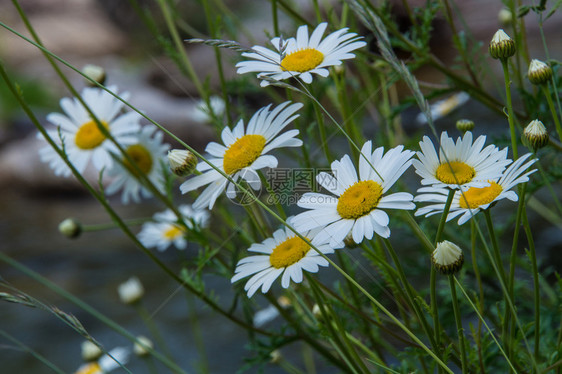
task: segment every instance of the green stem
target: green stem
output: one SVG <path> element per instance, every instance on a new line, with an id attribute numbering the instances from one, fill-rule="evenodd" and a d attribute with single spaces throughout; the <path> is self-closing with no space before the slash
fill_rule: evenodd
<path id="1" fill-rule="evenodd" d="M 400 279 L 406 292 L 407 300 L 413 310 L 416 314 L 419 321 L 423 328 L 425 333 L 428 337 L 432 346 L 437 353 L 440 354 L 440 350 L 435 337 L 435 331 L 432 332 L 418 303 L 415 299 L 415 296 L 412 290 L 412 288 L 406 277 L 404 270 L 395 251 L 394 250 L 392 245 L 389 240 L 385 238 L 383 241 L 392 259 L 395 264 Z"/>
<path id="2" fill-rule="evenodd" d="M 523 224 L 527 238 L 529 248 L 532 267 L 533 277 L 534 298 L 535 320 L 535 340 L 534 344 L 535 344 L 534 350 L 535 360 L 538 362 L 540 350 L 540 302 L 540 287 L 536 253 L 534 241 L 531 229 L 527 217 L 525 208 L 523 210 Z"/>
<path id="3" fill-rule="evenodd" d="M 0 329 L 0 335 L 2 336 L 16 345 L 22 350 L 30 354 L 50 369 L 55 372 L 59 374 L 65 374 L 65 372 L 63 371 L 53 363 L 46 358 L 11 335 L 4 331 Z M 6 351 L 6 345 L 2 348 Z"/>
<path id="4" fill-rule="evenodd" d="M 437 303 L 436 282 L 436 270 L 434 266 L 431 266 L 430 279 L 430 302 L 433 320 L 435 336 L 437 347 L 440 347 L 441 327 L 439 321 L 439 315 Z M 455 191 L 454 189 L 449 189 L 448 195 L 438 228 L 436 235 L 434 245 L 435 249 L 437 245 L 440 242 L 445 225 Z"/>
<path id="5" fill-rule="evenodd" d="M 156 344 L 160 346 L 165 355 L 170 361 L 175 362 L 170 350 L 161 334 L 152 317 L 144 305 L 139 302 L 134 305 L 137 312 L 141 318 L 155 340 Z"/>
<path id="6" fill-rule="evenodd" d="M 479 308 L 481 314 L 484 308 L 484 296 L 483 287 L 477 260 L 476 249 L 476 238 L 475 221 L 471 219 L 471 253 L 473 268 L 475 276 L 477 283 L 479 294 Z M 478 355 L 481 373 L 485 373 L 484 362 L 482 352 L 482 321 L 480 318 L 478 321 L 478 327 L 476 341 L 478 351 Z"/>
<path id="7" fill-rule="evenodd" d="M 552 115 L 552 117 L 555 123 L 556 130 L 559 136 L 560 141 L 562 142 L 562 127 L 555 108 L 550 91 L 548 88 L 547 84 L 542 84 L 540 86 L 543 92 L 543 93 L 547 100 L 548 105 Z"/>
<path id="8" fill-rule="evenodd" d="M 464 338 L 464 330 L 462 326 L 461 315 L 456 293 L 455 280 L 454 275 L 449 275 L 449 281 L 451 293 L 453 308 L 457 329 L 462 366 L 462 373 L 468 373 L 468 368 L 466 352 Z"/>
<path id="9" fill-rule="evenodd" d="M 506 95 L 506 103 L 508 111 L 508 119 L 510 130 L 512 150 L 514 159 L 518 158 L 517 140 L 516 136 L 514 120 L 514 114 L 512 105 L 512 101 L 510 88 L 511 82 L 509 76 L 509 71 L 508 66 L 507 59 L 501 59 L 501 62 L 504 76 L 504 80 Z"/>

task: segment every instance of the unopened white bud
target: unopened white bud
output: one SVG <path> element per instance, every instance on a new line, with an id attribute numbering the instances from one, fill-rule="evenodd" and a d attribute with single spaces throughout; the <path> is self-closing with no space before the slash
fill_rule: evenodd
<path id="1" fill-rule="evenodd" d="M 104 69 L 101 67 L 96 65 L 90 64 L 83 66 L 82 73 L 94 81 L 98 83 L 103 85 L 105 81 L 106 77 L 106 73 Z M 96 86 L 95 84 L 90 81 L 86 79 L 86 83 L 90 86 Z"/>
<path id="2" fill-rule="evenodd" d="M 133 276 L 123 283 L 118 286 L 118 293 L 121 301 L 125 304 L 132 304 L 138 301 L 143 297 L 144 293 L 144 289 L 141 282 L 137 277 Z"/>
<path id="3" fill-rule="evenodd" d="M 183 177 L 190 175 L 195 169 L 197 165 L 197 157 L 191 152 L 187 150 L 174 149 L 168 152 L 168 157 L 170 168 L 175 175 Z"/>
<path id="4" fill-rule="evenodd" d="M 436 248 L 433 252 L 432 257 L 432 262 L 437 270 L 444 274 L 453 274 L 460 270 L 462 266 L 464 261 L 464 257 L 460 248 L 455 244 L 449 241 L 445 240 L 437 244 Z"/>
<path id="5" fill-rule="evenodd" d="M 81 352 L 82 358 L 83 360 L 88 362 L 97 360 L 103 353 L 103 351 L 95 344 L 91 341 L 87 340 L 81 343 Z"/>
<path id="6" fill-rule="evenodd" d="M 139 336 L 138 335 L 137 340 L 134 344 L 133 351 L 137 356 L 141 357 L 149 355 L 151 350 L 153 349 L 153 345 L 152 341 L 148 338 L 144 336 Z"/>
<path id="7" fill-rule="evenodd" d="M 489 52 L 492 58 L 497 59 L 507 59 L 515 54 L 516 50 L 515 42 L 500 28 L 494 35 L 489 45 Z"/>
<path id="8" fill-rule="evenodd" d="M 73 218 L 67 218 L 60 223 L 58 227 L 59 231 L 60 232 L 67 237 L 73 239 L 79 237 L 82 231 L 82 227 L 80 223 L 76 220 Z"/>

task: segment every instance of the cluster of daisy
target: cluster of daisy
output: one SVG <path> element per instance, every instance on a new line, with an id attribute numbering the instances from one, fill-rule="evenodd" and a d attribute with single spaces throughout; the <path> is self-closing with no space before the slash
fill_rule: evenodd
<path id="1" fill-rule="evenodd" d="M 331 174 L 323 172 L 317 175 L 317 181 L 328 193 L 307 192 L 296 203 L 304 211 L 288 219 L 286 227 L 274 232 L 273 236 L 251 246 L 248 250 L 256 254 L 238 261 L 232 283 L 250 276 L 244 288 L 250 297 L 258 290 L 267 292 L 275 280 L 280 277 L 282 287 L 287 288 L 291 281 L 298 283 L 303 280 L 303 271 L 314 272 L 329 264 L 324 256 L 344 247 L 344 243 L 360 244 L 376 235 L 386 239 L 391 235 L 387 210 L 415 210 L 415 202 L 429 203 L 414 214 L 430 216 L 445 211 L 448 196 L 454 193 L 447 220 L 460 216 L 458 223 L 462 224 L 501 199 L 517 200 L 513 187 L 528 180 L 534 160 L 529 160 L 530 153 L 513 162 L 507 158 L 507 150 L 491 145 L 485 146 L 485 136 L 480 136 L 473 142 L 472 133 L 468 131 L 455 142 L 445 131 L 441 136 L 438 152 L 429 137 L 422 138 L 419 152 L 407 150 L 401 145 L 386 151 L 383 147 L 374 148 L 370 140 L 362 145 L 356 165 L 347 154 L 331 164 Z M 203 209 L 212 209 L 223 192 L 230 198 L 234 198 L 241 180 L 254 190 L 261 189 L 260 169 L 277 167 L 278 159 L 269 153 L 278 148 L 303 146 L 297 129 L 283 131 L 300 116 L 296 113 L 303 105 L 298 103 L 285 102 L 275 107 L 269 105 L 258 110 L 245 125 L 242 118 L 233 129 L 226 127 L 221 132 L 222 144 L 211 142 L 206 147 L 207 157 L 195 166 L 198 174 L 179 185 L 183 194 L 207 186 L 191 206 L 180 206 L 181 218 L 170 210 L 154 215 L 154 221 L 144 225 L 138 238 L 147 246 L 163 251 L 172 243 L 181 250 L 186 246 L 185 235 L 187 230 L 206 226 L 209 214 Z M 141 130 L 137 113 L 118 114 L 122 105 L 103 91 L 90 89 L 82 95 L 99 121 L 94 121 L 76 100 L 62 99 L 61 105 L 68 116 L 53 114 L 47 119 L 59 127 L 61 135 L 53 133 L 79 171 L 83 172 L 89 160 L 99 171 L 107 167 L 109 175 L 115 178 L 108 188 L 108 194 L 124 189 L 123 200 L 136 199 L 144 192 L 143 186 L 132 180 L 137 170 L 132 170 L 126 160 L 115 163 L 117 149 L 99 129 L 100 123 L 118 143 L 123 145 L 140 170 L 158 186 L 163 185 L 161 159 L 168 145 L 162 144 L 162 135 L 151 127 Z M 296 38 L 284 39 L 277 37 L 271 40 L 276 52 L 257 45 L 242 55 L 252 60 L 237 63 L 238 73 L 257 72 L 262 86 L 284 79 L 296 78 L 305 83 L 312 83 L 312 73 L 327 77 L 329 67 L 341 64 L 343 60 L 355 57 L 351 52 L 366 45 L 360 36 L 345 29 L 338 30 L 321 39 L 328 25 L 322 22 L 309 37 L 306 25 L 299 27 Z M 412 164 L 423 185 L 416 197 L 406 192 L 391 193 L 390 189 Z M 42 150 L 42 155 L 60 175 L 70 173 L 51 150 Z M 171 160 L 181 166 L 181 158 Z"/>

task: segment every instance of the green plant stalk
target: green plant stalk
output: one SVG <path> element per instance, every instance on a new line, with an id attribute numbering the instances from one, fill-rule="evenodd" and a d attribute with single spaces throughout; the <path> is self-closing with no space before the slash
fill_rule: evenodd
<path id="1" fill-rule="evenodd" d="M 271 292 L 265 295 L 265 296 L 272 305 L 277 309 L 279 313 L 295 330 L 298 336 L 304 341 L 312 347 L 320 354 L 325 357 L 328 361 L 345 371 L 349 369 L 345 365 L 327 349 L 321 344 L 316 340 L 311 337 L 303 328 L 299 321 L 295 321 L 292 315 L 285 310 L 282 306 L 280 306 L 276 299 Z"/>
<path id="2" fill-rule="evenodd" d="M 504 80 L 506 95 L 506 103 L 508 111 L 508 119 L 510 131 L 511 139 L 512 150 L 514 159 L 518 158 L 517 138 L 516 136 L 514 118 L 515 116 L 513 110 L 511 94 L 510 87 L 511 81 L 510 83 L 508 64 L 507 59 L 501 59 L 501 62 L 504 76 Z"/>
<path id="3" fill-rule="evenodd" d="M 119 228 L 114 222 L 106 222 L 108 223 L 94 224 L 82 225 L 82 232 L 86 232 L 105 231 L 105 230 Z M 123 220 L 127 225 L 131 226 L 140 225 L 151 220 L 150 216 L 149 218 L 145 218 L 131 219 Z"/>
<path id="4" fill-rule="evenodd" d="M 161 125 L 153 120 L 141 111 L 82 73 L 67 62 L 13 29 L 1 22 L 0 25 L 41 50 L 46 54 L 54 58 L 84 77 L 97 86 L 103 89 L 122 102 L 146 119 L 175 140 L 184 147 L 206 163 L 230 182 L 235 184 L 242 192 L 249 193 L 244 187 L 232 180 L 233 179 L 207 160 L 198 152 Z M 356 282 L 353 284 L 369 299 L 373 306 L 379 309 L 386 315 L 433 359 L 435 360 L 438 365 L 444 368 L 446 372 L 453 374 L 446 364 L 441 360 L 412 332 L 368 292 Z M 335 269 L 348 279 L 351 278 L 329 258 L 323 254 L 306 238 L 260 201 L 255 201 L 262 206 L 271 216 L 283 224 L 308 244 L 333 266 Z M 203 294 L 197 294 L 201 298 L 214 309 L 247 329 L 253 330 L 265 335 L 275 335 L 273 334 L 256 328 L 232 316 L 217 306 Z M 172 272 L 167 273 L 181 283 L 181 279 Z M 41 128 L 39 122 L 34 122 L 38 128 Z M 137 245 L 140 245 L 133 235 L 132 237 Z M 74 175 L 79 174 L 73 169 Z M 58 154 L 64 158 L 64 154 Z M 50 140 L 51 145 L 55 144 Z M 165 266 L 163 263 L 158 266 Z M 187 284 L 185 288 L 190 288 Z M 93 189 L 89 192 L 95 192 Z M 333 121 L 335 120 L 330 116 Z"/>
<path id="5" fill-rule="evenodd" d="M 278 13 L 277 6 L 277 0 L 271 0 L 272 10 L 272 18 L 274 34 L 274 35 L 278 36 L 279 34 L 280 36 L 279 31 Z"/>
<path id="6" fill-rule="evenodd" d="M 320 289 L 317 284 L 317 280 L 307 272 L 306 277 L 313 293 L 315 300 L 319 307 L 325 326 L 330 330 L 330 334 L 334 339 L 334 343 L 338 345 L 343 354 L 342 358 L 353 364 L 354 370 L 358 372 L 369 373 L 361 358 L 359 357 L 348 338 L 346 329 L 341 324 L 338 317 L 332 311 L 326 303 Z M 332 320 L 335 323 L 331 323 Z"/>
<path id="7" fill-rule="evenodd" d="M 410 212 L 406 211 L 402 211 L 407 223 L 410 227 L 412 231 L 429 254 L 431 254 L 435 248 L 435 247 L 428 238 L 428 237 L 415 220 Z"/>
<path id="8" fill-rule="evenodd" d="M 3 330 L 0 330 L 0 335 L 2 336 L 16 345 L 22 350 L 30 354 L 50 369 L 55 372 L 59 374 L 65 374 L 65 372 L 63 371 L 52 362 L 45 357 L 23 343 L 8 333 Z M 5 349 L 8 347 L 4 346 L 3 348 Z"/>
<path id="9" fill-rule="evenodd" d="M 189 319 L 191 327 L 193 339 L 197 350 L 198 358 L 198 372 L 205 374 L 210 373 L 208 362 L 208 356 L 206 351 L 204 342 L 201 330 L 201 325 L 198 317 L 197 312 L 195 301 L 193 295 L 186 293 L 186 297 L 188 306 Z"/>
<path id="10" fill-rule="evenodd" d="M 324 118 L 320 109 L 318 105 L 314 105 L 314 109 L 318 124 L 318 128 L 320 137 L 320 141 L 321 147 L 325 155 L 327 162 L 331 162 L 333 158 L 329 149 L 327 136 L 326 135 L 326 127 L 325 123 Z"/>
<path id="11" fill-rule="evenodd" d="M 437 303 L 436 283 L 436 270 L 434 266 L 431 266 L 430 277 L 430 302 L 433 320 L 436 344 L 440 353 L 440 345 L 441 327 L 439 321 L 439 315 Z M 438 227 L 434 243 L 434 249 L 437 245 L 440 242 L 447 218 L 453 198 L 455 193 L 455 189 L 449 189 L 448 196 L 445 205 Z"/>
<path id="12" fill-rule="evenodd" d="M 464 330 L 462 325 L 461 316 L 460 310 L 456 293 L 455 280 L 454 275 L 448 275 L 451 293 L 453 308 L 457 330 L 459 343 L 459 347 L 462 365 L 462 373 L 468 373 L 468 366 L 466 352 L 465 343 Z"/>
<path id="13" fill-rule="evenodd" d="M 532 268 L 534 295 L 535 323 L 534 323 L 535 335 L 534 333 L 535 340 L 534 344 L 535 344 L 534 350 L 535 360 L 538 361 L 540 356 L 540 325 L 541 327 L 540 318 L 540 290 L 539 275 L 534 241 L 531 229 L 527 217 L 525 209 L 523 207 L 522 219 L 523 217 L 523 224 L 527 238 L 530 254 Z"/>
<path id="14" fill-rule="evenodd" d="M 69 301 L 107 326 L 128 339 L 133 343 L 137 341 L 136 337 L 123 328 L 121 326 L 78 298 L 28 267 L 11 258 L 11 257 L 0 251 L 0 260 L 6 263 L 39 283 Z M 180 368 L 174 363 L 158 352 L 153 349 L 148 349 L 152 355 L 170 369 L 180 373 L 188 374 Z"/>
<path id="15" fill-rule="evenodd" d="M 350 148 L 356 157 L 358 156 L 357 150 L 360 148 L 353 146 L 356 144 L 361 144 L 364 140 L 362 135 L 357 126 L 351 114 L 352 112 L 349 105 L 345 82 L 343 74 L 334 74 L 334 80 L 338 94 L 339 101 L 342 117 L 344 120 L 344 124 L 348 133 L 353 141 L 354 142 L 350 144 Z"/>
<path id="16" fill-rule="evenodd" d="M 440 355 L 440 350 L 435 339 L 435 331 L 432 332 L 423 313 L 415 299 L 412 289 L 411 285 L 408 281 L 405 274 L 404 270 L 394 249 L 392 245 L 388 239 L 384 238 L 383 241 L 395 265 L 398 272 L 399 277 L 403 284 L 404 290 L 405 288 L 407 298 L 406 299 L 416 314 L 418 319 L 434 350 Z"/>
<path id="17" fill-rule="evenodd" d="M 498 340 L 496 338 L 493 331 L 490 328 L 476 306 L 474 304 L 467 293 L 462 286 L 462 284 L 453 276 L 456 284 L 459 288 L 477 315 L 479 319 L 487 330 L 490 336 L 493 340 L 511 368 L 512 368 L 513 372 L 517 373 L 517 371 L 514 367 Z"/>
<path id="18" fill-rule="evenodd" d="M 225 105 L 225 112 L 228 126 L 232 128 L 232 122 L 230 110 L 230 103 L 228 99 L 228 94 L 226 88 L 226 83 L 224 73 L 220 48 L 216 47 L 213 47 L 215 54 L 215 56 L 219 78 L 222 95 L 222 99 Z M 203 5 L 206 18 L 210 33 L 212 38 L 219 38 L 219 37 L 216 31 L 215 24 L 211 16 L 211 12 L 209 8 L 209 0 L 204 0 Z M 210 96 L 205 96 L 210 113 L 215 114 L 210 104 Z"/>
<path id="19" fill-rule="evenodd" d="M 134 304 L 135 309 L 145 325 L 148 329 L 155 340 L 156 344 L 160 346 L 162 351 L 169 360 L 175 363 L 176 361 L 172 355 L 170 350 L 161 334 L 152 317 L 144 305 L 140 302 Z"/>
<path id="20" fill-rule="evenodd" d="M 475 224 L 474 220 L 471 220 L 471 253 L 473 268 L 475 276 L 477 283 L 479 294 L 479 307 L 480 313 L 483 313 L 484 307 L 484 295 L 481 277 L 478 267 L 476 252 L 476 233 Z M 478 326 L 476 342 L 478 351 L 478 355 L 481 372 L 484 373 L 485 371 L 482 353 L 482 320 L 478 319 Z"/>
<path id="21" fill-rule="evenodd" d="M 344 271 L 354 277 L 356 273 L 351 272 L 347 262 L 347 259 L 343 256 L 342 251 L 336 251 L 336 255 L 341 266 Z M 363 318 L 363 329 L 365 334 L 369 339 L 372 346 L 374 347 L 377 345 L 375 340 L 372 334 L 371 324 Z M 355 305 L 360 308 L 361 304 L 356 288 L 350 283 L 346 282 L 354 304 Z"/>
<path id="22" fill-rule="evenodd" d="M 559 138 L 562 143 L 562 127 L 555 108 L 550 91 L 547 84 L 541 84 L 540 87 L 543 93 L 547 100 L 548 106 L 551 112 L 552 117 L 555 123 L 555 127 L 559 137 Z"/>
<path id="23" fill-rule="evenodd" d="M 511 254 L 510 259 L 510 267 L 508 285 L 508 291 L 511 299 L 514 299 L 514 289 L 515 267 L 517 256 L 517 249 L 522 216 L 525 202 L 525 194 L 527 183 L 525 183 L 519 187 L 519 201 L 516 216 L 514 235 L 513 237 Z M 508 308 L 506 308 L 504 316 L 504 323 L 506 327 L 510 332 L 510 340 L 514 339 L 515 328 L 511 329 L 511 314 Z M 512 358 L 513 348 L 510 344 L 508 347 L 508 356 Z"/>
<path id="24" fill-rule="evenodd" d="M 517 316 L 517 314 L 513 300 L 509 296 L 507 285 L 504 277 L 502 277 L 501 270 L 496 263 L 494 256 L 491 251 L 489 247 L 482 231 L 479 226 L 475 224 L 476 229 L 489 260 L 499 281 L 502 291 L 506 300 L 506 307 L 510 308 L 515 321 L 518 328 L 520 332 L 526 348 L 528 352 L 531 363 L 535 371 L 537 370 L 537 363 L 532 352 L 525 334 L 525 331 L 522 326 Z"/>
<path id="25" fill-rule="evenodd" d="M 208 96 L 202 86 L 185 50 L 181 39 L 179 35 L 172 16 L 169 6 L 165 0 L 156 0 L 159 6 L 163 15 L 167 26 L 175 46 L 183 63 L 183 67 L 194 84 L 201 97 L 208 101 L 207 95 Z"/>

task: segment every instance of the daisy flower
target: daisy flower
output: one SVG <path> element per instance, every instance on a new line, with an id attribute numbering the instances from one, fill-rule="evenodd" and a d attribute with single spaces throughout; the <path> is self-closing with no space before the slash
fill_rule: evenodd
<path id="1" fill-rule="evenodd" d="M 276 80 L 282 80 L 292 77 L 299 77 L 304 83 L 312 83 L 312 73 L 327 77 L 329 73 L 327 68 L 331 66 L 340 65 L 342 60 L 354 58 L 354 54 L 349 52 L 367 45 L 356 33 L 348 33 L 348 28 L 344 28 L 332 33 L 322 40 L 322 36 L 327 28 L 327 23 L 320 23 L 309 38 L 307 25 L 300 26 L 297 31 L 297 36 L 284 41 L 280 37 L 272 38 L 271 43 L 277 51 L 258 46 L 251 47 L 254 52 L 246 52 L 241 55 L 253 59 L 252 61 L 242 61 L 237 64 L 239 74 L 251 72 L 258 72 L 257 78 L 268 78 Z M 269 84 L 268 80 L 263 80 L 260 85 L 263 87 Z"/>
<path id="2" fill-rule="evenodd" d="M 104 374 L 116 369 L 128 362 L 130 354 L 130 349 L 123 347 L 116 347 L 110 351 L 106 354 L 100 357 L 99 360 L 84 364 L 79 367 L 75 373 L 76 374 Z"/>
<path id="3" fill-rule="evenodd" d="M 97 170 L 109 168 L 114 164 L 110 152 L 117 153 L 118 149 L 113 143 L 106 138 L 90 115 L 77 99 L 63 98 L 60 103 L 64 113 L 51 113 L 46 117 L 49 122 L 57 126 L 57 130 L 47 130 L 48 134 L 57 144 L 59 148 L 64 148 L 69 160 L 80 173 L 84 172 L 90 161 Z M 85 88 L 82 92 L 81 97 L 101 123 L 118 143 L 125 146 L 136 142 L 136 135 L 140 128 L 140 115 L 135 112 L 121 113 L 124 104 L 104 90 L 97 88 Z M 57 175 L 69 176 L 72 172 L 50 145 L 39 150 L 40 157 L 43 162 L 47 162 Z M 110 91 L 117 93 L 117 87 L 107 87 Z M 119 96 L 124 99 L 128 99 L 128 94 L 124 93 Z"/>
<path id="4" fill-rule="evenodd" d="M 538 160 L 535 159 L 525 162 L 531 155 L 530 153 L 521 157 L 510 165 L 503 173 L 500 177 L 494 180 L 489 180 L 489 185 L 485 187 L 468 187 L 464 186 L 455 192 L 447 219 L 449 221 L 459 216 L 458 224 L 461 225 L 469 220 L 480 211 L 488 209 L 493 203 L 503 199 L 508 199 L 512 201 L 518 201 L 518 196 L 515 192 L 511 190 L 515 185 L 529 181 L 529 175 L 536 171 L 536 169 L 527 171 L 530 166 Z M 415 214 L 417 216 L 423 215 L 428 216 L 443 212 L 447 198 L 448 193 L 448 189 L 444 188 L 437 189 L 433 188 L 421 188 L 419 192 L 427 192 L 420 195 L 416 196 L 415 201 L 434 203 L 425 207 L 418 209 Z"/>
<path id="5" fill-rule="evenodd" d="M 328 261 L 309 245 L 292 231 L 286 227 L 274 232 L 272 237 L 266 239 L 260 243 L 254 243 L 247 251 L 259 253 L 259 254 L 241 259 L 237 264 L 234 277 L 230 280 L 233 283 L 245 277 L 252 276 L 246 283 L 244 289 L 247 293 L 248 297 L 252 297 L 261 286 L 262 293 L 267 293 L 274 281 L 281 275 L 281 284 L 283 288 L 288 288 L 291 280 L 297 284 L 303 281 L 303 270 L 313 273 L 318 272 L 320 266 L 328 266 Z M 323 254 L 329 254 L 334 252 L 333 248 L 329 246 L 326 240 L 319 240 L 316 234 L 318 230 L 314 230 L 301 233 L 306 238 Z M 291 220 L 295 217 L 291 217 L 286 221 L 292 225 Z"/>
<path id="6" fill-rule="evenodd" d="M 154 247 L 159 251 L 164 251 L 172 244 L 177 248 L 181 250 L 185 249 L 187 245 L 186 237 L 187 233 L 186 228 L 191 230 L 208 226 L 209 216 L 209 212 L 203 209 L 194 209 L 188 205 L 180 205 L 178 209 L 182 216 L 185 226 L 178 223 L 178 219 L 174 212 L 169 209 L 163 212 L 156 213 L 153 217 L 155 222 L 147 222 L 143 224 L 141 231 L 138 235 L 138 238 L 145 247 L 150 248 Z"/>
<path id="7" fill-rule="evenodd" d="M 299 116 L 293 114 L 304 105 L 298 103 L 292 104 L 285 102 L 270 111 L 271 105 L 260 109 L 250 120 L 246 129 L 241 119 L 233 130 L 225 126 L 221 136 L 224 146 L 213 141 L 207 145 L 206 152 L 210 154 L 208 161 L 228 175 L 236 182 L 241 178 L 247 181 L 254 190 L 258 190 L 262 185 L 256 171 L 266 167 L 272 168 L 277 166 L 278 161 L 276 157 L 265 154 L 274 149 L 284 147 L 297 147 L 302 145 L 302 141 L 294 137 L 299 134 L 299 130 L 291 130 L 279 135 L 278 134 L 292 121 Z M 181 192 L 185 194 L 202 186 L 210 184 L 197 199 L 193 205 L 196 208 L 207 207 L 211 210 L 218 196 L 226 189 L 228 198 L 234 198 L 236 194 L 235 185 L 231 183 L 218 172 L 205 162 L 200 162 L 196 169 L 203 173 L 190 179 L 180 186 Z"/>
<path id="8" fill-rule="evenodd" d="M 160 192 L 164 192 L 165 184 L 164 164 L 166 159 L 166 152 L 170 148 L 169 144 L 163 143 L 163 133 L 157 130 L 155 126 L 150 125 L 143 127 L 138 136 L 137 142 L 126 147 L 125 151 L 130 158 L 134 161 L 140 170 Z M 108 195 L 113 194 L 122 189 L 122 202 L 127 205 L 131 199 L 138 203 L 141 197 L 148 198 L 152 196 L 150 190 L 144 186 L 136 169 L 121 155 L 121 162 L 116 162 L 112 168 L 107 172 L 107 176 L 114 178 L 105 190 Z"/>
<path id="9" fill-rule="evenodd" d="M 487 181 L 499 177 L 510 162 L 507 158 L 507 147 L 500 151 L 496 146 L 492 145 L 483 148 L 486 138 L 485 136 L 479 136 L 473 144 L 472 132 L 467 131 L 462 138 L 458 137 L 456 144 L 445 131 L 441 135 L 439 155 L 429 137 L 424 136 L 420 144 L 421 152 L 417 152 L 418 160 L 412 161 L 418 175 L 422 177 L 421 184 L 436 187 L 447 187 L 455 189 L 462 185 L 468 187 L 483 187 L 489 185 Z"/>
<path id="10" fill-rule="evenodd" d="M 298 214 L 293 221 L 296 229 L 300 231 L 308 230 L 319 227 L 323 228 L 318 234 L 319 240 L 324 240 L 330 238 L 330 245 L 337 245 L 342 242 L 350 232 L 354 243 L 360 243 L 364 238 L 371 239 L 375 232 L 380 236 L 386 238 L 390 236 L 389 217 L 382 209 L 405 209 L 410 210 L 416 208 L 412 202 L 413 196 L 408 193 L 402 192 L 391 194 L 386 194 L 391 187 L 411 164 L 410 158 L 414 155 L 414 151 L 404 151 L 402 146 L 391 149 L 385 154 L 383 147 L 377 148 L 373 153 L 371 142 L 367 141 L 362 148 L 359 160 L 359 177 L 349 156 L 345 155 L 340 161 L 334 161 L 331 165 L 333 176 L 326 173 L 320 173 L 317 177 L 317 181 L 326 189 L 337 196 L 332 196 L 319 193 L 305 193 L 297 203 L 299 207 L 311 210 Z"/>

